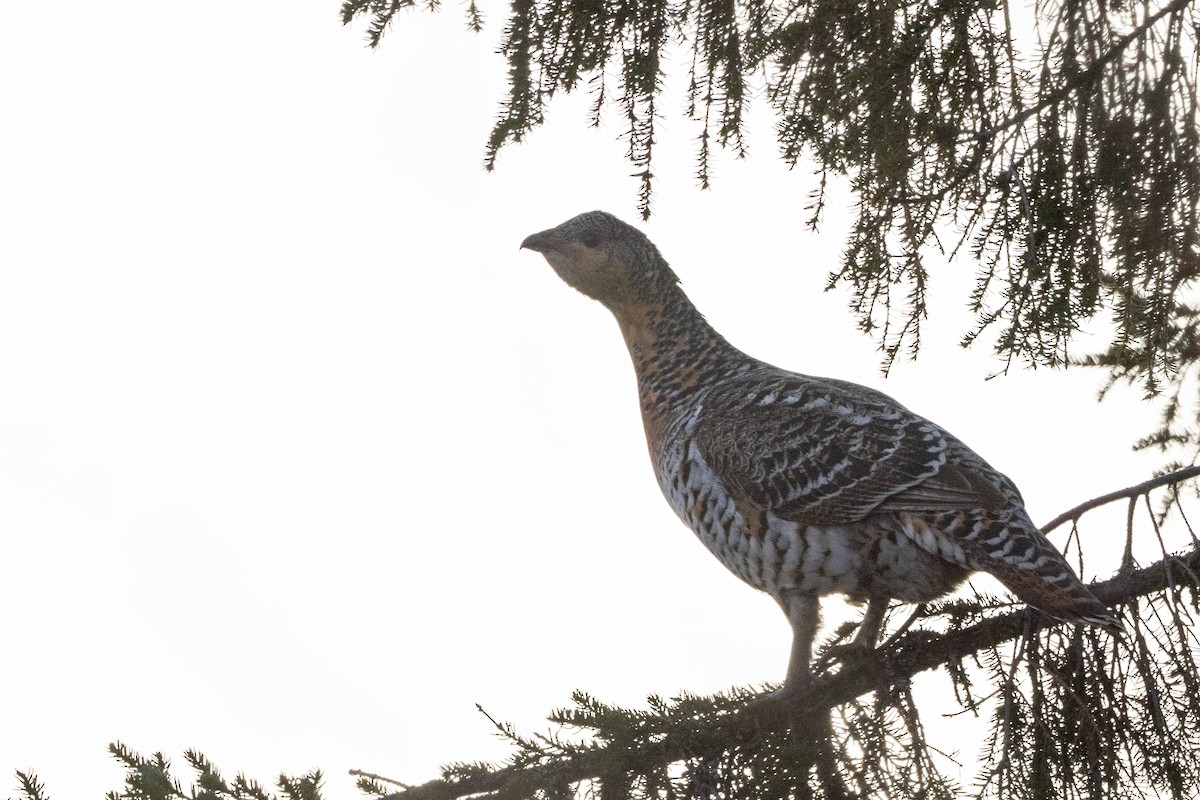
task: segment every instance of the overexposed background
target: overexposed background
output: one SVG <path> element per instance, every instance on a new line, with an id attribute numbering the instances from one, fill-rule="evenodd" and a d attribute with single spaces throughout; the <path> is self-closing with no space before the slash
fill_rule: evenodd
<path id="1" fill-rule="evenodd" d="M 506 752 L 474 705 L 532 731 L 578 687 L 614 703 L 781 679 L 790 633 L 774 602 L 735 581 L 670 514 L 649 471 L 628 358 L 606 311 L 562 285 L 539 255 L 517 251 L 523 236 L 595 207 L 637 222 L 619 118 L 597 131 L 585 128 L 587 97 L 561 98 L 527 144 L 506 149 L 492 175 L 480 169 L 484 142 L 506 88 L 498 44 L 505 5 L 491 2 L 484 35 L 466 33 L 459 7 L 406 16 L 375 53 L 364 48 L 361 29 L 339 26 L 337 0 L 7 4 L 0 9 L 0 501 L 0 771 L 5 797 L 16 793 L 12 769 L 36 769 L 52 797 L 99 797 L 122 781 L 104 746 L 117 738 L 142 753 L 198 748 L 224 769 L 270 782 L 277 773 L 324 769 L 330 797 L 354 797 L 350 767 L 421 783 L 446 761 L 500 758 Z M 1147 478 L 1160 459 L 1128 449 L 1154 419 L 1132 391 L 1097 405 L 1098 372 L 1020 372 L 986 383 L 998 365 L 985 349 L 959 350 L 971 264 L 937 269 L 923 357 L 880 379 L 875 345 L 857 332 L 843 293 L 821 291 L 842 245 L 852 199 L 836 187 L 821 234 L 802 228 L 812 173 L 786 169 L 775 156 L 769 110 L 757 104 L 748 161 L 717 160 L 715 191 L 700 193 L 692 179 L 695 126 L 672 113 L 683 101 L 671 93 L 658 142 L 656 215 L 644 225 L 713 324 L 744 350 L 786 367 L 871 384 L 952 430 L 1019 482 L 1036 520 L 1045 520 L 1084 499 Z M 950 743 L 967 741 L 957 718 L 944 723 Z M 969 781 L 973 742 L 961 754 Z"/>

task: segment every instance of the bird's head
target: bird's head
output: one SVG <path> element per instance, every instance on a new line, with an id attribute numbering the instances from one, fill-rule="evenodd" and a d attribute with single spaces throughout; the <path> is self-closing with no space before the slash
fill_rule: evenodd
<path id="1" fill-rule="evenodd" d="M 665 274 L 674 283 L 674 276 L 648 238 L 640 231 L 604 211 L 593 211 L 576 216 L 553 228 L 530 235 L 520 246 L 541 253 L 558 274 L 567 284 L 616 311 L 621 307 L 644 298 L 646 292 Z"/>

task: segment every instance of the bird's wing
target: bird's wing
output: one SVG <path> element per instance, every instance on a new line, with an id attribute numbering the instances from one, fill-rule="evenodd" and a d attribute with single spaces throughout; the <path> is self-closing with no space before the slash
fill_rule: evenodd
<path id="1" fill-rule="evenodd" d="M 933 423 L 914 414 L 885 395 L 853 384 L 786 373 L 753 373 L 708 393 L 690 422 L 691 445 L 732 495 L 752 501 L 778 517 L 809 526 L 848 525 L 880 512 L 895 513 L 907 522 L 904 532 L 925 549 L 960 564 L 991 573 L 1024 600 L 1056 618 L 1121 630 L 1121 622 L 1080 582 L 1063 557 L 1028 518 L 1015 485 L 966 446 Z"/>
<path id="2" fill-rule="evenodd" d="M 844 382 L 779 373 L 750 375 L 721 386 L 721 392 L 709 392 L 691 430 L 692 442 L 706 462 L 734 494 L 748 498 L 780 517 L 807 524 L 844 524 L 856 521 L 877 510 L 935 512 L 940 510 L 1001 508 L 1011 501 L 994 481 L 1000 475 L 988 468 L 985 474 L 956 456 L 964 446 L 936 425 L 912 413 L 882 393 Z"/>

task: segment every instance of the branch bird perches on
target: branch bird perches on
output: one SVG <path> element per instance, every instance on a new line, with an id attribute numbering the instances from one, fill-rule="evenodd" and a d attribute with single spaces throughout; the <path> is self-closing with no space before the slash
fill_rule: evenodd
<path id="1" fill-rule="evenodd" d="M 526 751 L 511 766 L 446 768 L 449 776 L 386 795 L 384 800 L 456 800 L 463 797 L 532 797 L 534 792 L 556 785 L 567 792 L 580 783 L 669 770 L 674 765 L 711 761 L 764 738 L 813 727 L 836 709 L 868 696 L 891 697 L 921 673 L 944 666 L 955 683 L 964 663 L 981 661 L 1003 643 L 1037 639 L 1033 617 L 1027 610 L 996 613 L 996 608 L 949 608 L 926 615 L 924 622 L 951 621 L 948 630 L 913 629 L 898 639 L 883 660 L 856 665 L 857 669 L 819 678 L 793 703 L 754 702 L 746 697 L 680 701 L 681 713 L 627 712 L 631 721 L 623 734 L 589 746 L 534 758 Z M 1173 693 L 1173 702 L 1157 696 L 1159 708 L 1190 714 L 1193 721 L 1200 721 L 1200 694 L 1187 689 L 1200 659 L 1200 646 L 1193 628 L 1178 627 L 1190 622 L 1189 609 L 1199 612 L 1197 596 L 1200 591 L 1200 548 L 1177 554 L 1164 554 L 1158 562 L 1140 569 L 1126 569 L 1110 579 L 1089 584 L 1092 593 L 1109 606 L 1144 610 L 1132 616 L 1133 634 L 1120 641 L 1109 639 L 1111 650 L 1093 649 L 1100 636 L 1063 633 L 1055 642 L 1067 653 L 1100 654 L 1128 666 L 1154 684 L 1154 692 Z M 1084 502 L 1045 527 L 1080 518 L 1110 502 L 1147 497 L 1155 489 L 1168 488 L 1177 496 L 1181 484 L 1200 475 L 1200 467 L 1190 467 Z M 1158 613 L 1150 613 L 1154 605 L 1165 605 L 1169 612 L 1161 628 L 1173 628 L 1188 646 L 1175 650 L 1171 665 L 1152 667 L 1150 647 L 1159 641 L 1149 629 Z M 1200 787 L 1200 753 L 1184 733 L 1176 754 L 1185 760 L 1181 786 Z M 1123 740 L 1109 743 L 1114 756 L 1131 756 L 1140 741 L 1132 718 Z M 1146 698 L 1117 698 L 1123 713 L 1133 714 Z M 1181 693 L 1169 684 L 1168 670 L 1185 684 Z M 569 714 L 560 711 L 552 719 L 569 724 Z M 963 705 L 981 705 L 977 700 L 966 700 Z M 695 711 L 703 705 L 708 714 Z M 1058 633 L 1041 631 L 1043 637 Z"/>

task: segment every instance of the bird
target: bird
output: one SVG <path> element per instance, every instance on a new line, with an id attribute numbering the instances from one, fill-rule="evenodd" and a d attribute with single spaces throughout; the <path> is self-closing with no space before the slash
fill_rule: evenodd
<path id="1" fill-rule="evenodd" d="M 1016 485 L 953 435 L 878 390 L 846 381 L 791 372 L 744 354 L 715 330 L 685 294 L 675 273 L 646 234 L 606 212 L 593 210 L 525 238 L 520 247 L 541 254 L 565 283 L 608 308 L 617 321 L 633 363 L 647 445 L 659 487 L 676 514 L 732 573 L 777 600 L 792 629 L 792 641 L 786 674 L 777 696 L 791 698 L 812 685 L 812 653 L 822 595 L 841 594 L 867 607 L 846 655 L 873 653 L 891 602 L 924 603 L 953 592 L 974 571 L 990 573 L 1024 602 L 1056 621 L 1087 624 L 1119 633 L 1123 624 L 1079 579 L 1061 554 L 1030 519 Z"/>

